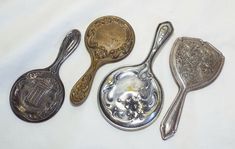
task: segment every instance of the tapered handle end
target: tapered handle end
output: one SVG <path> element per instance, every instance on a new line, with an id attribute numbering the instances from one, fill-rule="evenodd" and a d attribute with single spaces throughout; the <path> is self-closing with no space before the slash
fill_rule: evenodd
<path id="1" fill-rule="evenodd" d="M 173 32 L 174 31 L 173 24 L 172 26 L 171 22 L 167 21 L 165 22 L 163 22 L 159 24 L 156 32 L 154 41 L 153 46 L 153 50 L 154 48 L 158 49 L 170 36 Z"/>
<path id="2" fill-rule="evenodd" d="M 72 89 L 70 96 L 70 100 L 71 102 L 74 106 L 78 106 L 80 105 L 87 99 L 88 93 L 87 91 L 82 91 L 78 90 L 82 87 L 76 86 Z M 82 88 L 81 90 L 83 90 Z"/>
<path id="3" fill-rule="evenodd" d="M 163 122 L 160 126 L 160 130 L 162 139 L 165 140 L 166 140 L 171 137 L 176 133 L 176 130 L 172 130 L 171 128 L 173 127 L 169 126 L 169 124 L 164 124 Z"/>
<path id="4" fill-rule="evenodd" d="M 168 110 L 161 123 L 160 128 L 162 139 L 165 140 L 171 137 L 176 133 L 180 119 L 184 103 L 186 94 L 186 90 L 184 89 L 180 89 L 175 99 L 172 104 Z"/>

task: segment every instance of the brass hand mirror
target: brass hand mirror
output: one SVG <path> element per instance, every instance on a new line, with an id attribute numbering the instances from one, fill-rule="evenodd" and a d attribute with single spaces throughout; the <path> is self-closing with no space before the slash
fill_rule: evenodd
<path id="1" fill-rule="evenodd" d="M 85 44 L 90 55 L 91 59 L 91 64 L 89 68 L 86 72 L 77 82 L 73 87 L 71 91 L 70 97 L 71 101 L 74 105 L 79 105 L 83 103 L 87 98 L 90 91 L 95 74 L 99 67 L 105 64 L 118 61 L 124 58 L 131 52 L 134 45 L 135 39 L 134 31 L 133 30 L 129 23 L 122 19 L 118 17 L 114 16 L 105 16 L 100 18 L 99 18 L 92 22 L 88 27 L 85 34 Z"/>
<path id="2" fill-rule="evenodd" d="M 217 50 L 217 49 L 207 42 L 203 42 L 202 40 L 195 38 L 182 37 L 177 39 L 174 44 L 170 56 L 170 65 L 172 73 L 179 87 L 179 91 L 176 97 L 163 119 L 160 127 L 162 138 L 165 140 L 172 136 L 176 133 L 184 103 L 186 94 L 190 91 L 202 88 L 210 84 L 216 79 L 220 72 L 223 66 L 224 62 L 224 57 L 221 52 Z"/>
<path id="3" fill-rule="evenodd" d="M 20 77 L 16 81 L 13 86 L 10 93 L 10 104 L 13 111 L 19 118 L 25 121 L 32 122 L 41 122 L 46 120 L 50 118 L 58 112 L 63 103 L 65 94 L 64 87 L 59 76 L 59 69 L 62 64 L 74 51 L 77 47 L 80 42 L 81 36 L 80 32 L 77 30 L 73 30 L 67 34 L 62 43 L 57 57 L 53 64 L 46 68 L 42 69 L 32 70 L 24 74 Z"/>

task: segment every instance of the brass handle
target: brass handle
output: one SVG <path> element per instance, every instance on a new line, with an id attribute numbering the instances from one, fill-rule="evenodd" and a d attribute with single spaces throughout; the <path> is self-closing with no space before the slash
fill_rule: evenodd
<path id="1" fill-rule="evenodd" d="M 88 70 L 86 72 L 76 83 L 73 87 L 70 94 L 70 98 L 71 102 L 75 105 L 81 105 L 87 98 L 89 94 L 92 84 L 93 80 L 97 70 L 95 63 L 92 63 Z"/>

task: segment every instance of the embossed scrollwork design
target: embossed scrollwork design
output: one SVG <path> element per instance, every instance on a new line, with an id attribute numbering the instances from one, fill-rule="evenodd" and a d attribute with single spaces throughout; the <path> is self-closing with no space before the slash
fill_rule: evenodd
<path id="1" fill-rule="evenodd" d="M 130 25 L 124 20 L 118 17 L 112 16 L 105 16 L 98 19 L 91 23 L 88 28 L 85 35 L 85 43 L 92 60 L 91 65 L 89 69 L 86 73 L 74 86 L 71 92 L 70 96 L 71 102 L 75 105 L 79 105 L 83 103 L 87 98 L 90 91 L 94 76 L 98 68 L 107 63 L 115 62 L 124 58 L 130 53 L 134 45 L 135 38 L 134 36 L 134 32 Z"/>

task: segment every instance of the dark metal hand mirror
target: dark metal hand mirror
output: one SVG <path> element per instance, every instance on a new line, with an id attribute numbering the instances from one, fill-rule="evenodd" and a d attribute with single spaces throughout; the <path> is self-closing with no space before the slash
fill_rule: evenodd
<path id="1" fill-rule="evenodd" d="M 86 46 L 91 58 L 91 64 L 89 68 L 85 74 L 80 78 L 74 86 L 71 91 L 70 97 L 71 101 L 74 105 L 79 105 L 83 103 L 87 98 L 89 94 L 95 74 L 99 67 L 105 64 L 118 61 L 126 57 L 132 51 L 134 44 L 135 39 L 134 32 L 132 28 L 129 23 L 122 19 L 118 17 L 114 16 L 106 16 L 97 19 L 89 25 L 85 35 L 85 42 Z"/>
<path id="2" fill-rule="evenodd" d="M 179 91 L 176 97 L 166 114 L 162 121 L 160 128 L 162 137 L 165 140 L 172 136 L 176 133 L 184 103 L 186 94 L 190 91 L 202 88 L 210 84 L 216 79 L 220 72 L 223 66 L 224 62 L 224 57 L 221 52 L 220 52 L 214 47 L 210 44 L 199 39 L 195 38 L 182 37 L 177 39 L 174 44 L 170 56 L 170 65 L 172 73 L 179 87 Z"/>
<path id="3" fill-rule="evenodd" d="M 163 44 L 173 32 L 173 28 L 170 22 L 164 22 L 158 25 L 151 51 L 148 56 L 144 62 L 140 64 L 135 66 L 123 67 L 114 71 L 106 77 L 100 87 L 99 96 L 99 105 L 102 113 L 107 121 L 114 126 L 121 129 L 126 130 L 135 130 L 143 128 L 147 126 L 156 119 L 161 109 L 163 100 L 163 92 L 161 86 L 159 82 L 153 74 L 151 66 L 153 61 L 154 55 L 158 52 L 160 48 Z"/>
<path id="4" fill-rule="evenodd" d="M 19 118 L 25 121 L 32 122 L 41 122 L 46 120 L 50 118 L 58 112 L 63 103 L 65 94 L 64 87 L 61 80 L 59 76 L 59 69 L 61 65 L 68 57 L 77 47 L 80 41 L 81 35 L 78 30 L 73 30 L 67 34 L 61 45 L 58 56 L 55 61 L 52 65 L 44 69 L 39 69 L 30 71 L 24 74 L 20 77 L 18 79 L 14 84 L 11 90 L 10 95 L 10 104 L 13 111 Z"/>

